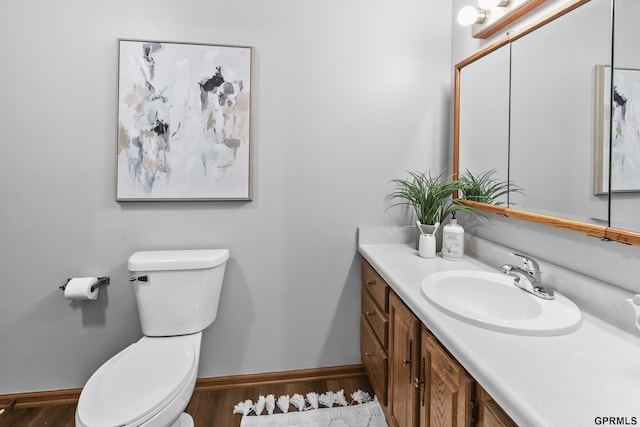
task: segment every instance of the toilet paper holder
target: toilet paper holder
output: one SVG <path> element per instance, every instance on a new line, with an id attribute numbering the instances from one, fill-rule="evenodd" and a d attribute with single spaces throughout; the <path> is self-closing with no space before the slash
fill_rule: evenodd
<path id="1" fill-rule="evenodd" d="M 91 292 L 95 291 L 95 289 L 104 285 L 109 285 L 110 281 L 110 277 L 98 277 L 98 281 L 94 284 L 91 287 Z M 72 278 L 68 278 L 65 284 L 59 287 L 63 292 L 66 288 L 67 284 L 72 280 Z"/>

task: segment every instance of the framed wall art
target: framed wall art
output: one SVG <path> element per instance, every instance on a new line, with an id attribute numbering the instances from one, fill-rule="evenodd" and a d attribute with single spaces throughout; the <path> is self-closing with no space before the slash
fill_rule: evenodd
<path id="1" fill-rule="evenodd" d="M 611 178 L 610 188 L 612 192 L 635 192 L 640 191 L 640 70 L 615 68 L 613 75 L 613 85 L 611 81 L 611 67 L 605 66 L 596 66 L 596 96 L 595 163 L 594 194 L 608 194 L 609 188 L 609 174 Z"/>
<path id="2" fill-rule="evenodd" d="M 251 131 L 252 49 L 247 47 L 132 40 L 119 40 L 116 197 L 117 201 L 208 200 L 252 200 L 252 148 Z"/>

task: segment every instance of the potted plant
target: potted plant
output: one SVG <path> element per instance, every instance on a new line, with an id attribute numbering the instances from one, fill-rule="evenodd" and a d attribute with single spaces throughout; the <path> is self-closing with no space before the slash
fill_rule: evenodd
<path id="1" fill-rule="evenodd" d="M 481 173 L 475 176 L 467 169 L 460 177 L 458 181 L 459 191 L 459 197 L 462 199 L 486 204 L 501 205 L 505 203 L 498 199 L 512 192 L 522 193 L 522 189 L 509 181 L 501 181 L 492 177 L 497 172 L 494 168 L 486 172 Z"/>
<path id="2" fill-rule="evenodd" d="M 387 199 L 392 203 L 390 207 L 401 205 L 409 205 L 414 209 L 422 232 L 431 234 L 436 223 L 442 223 L 452 212 L 460 210 L 475 213 L 474 208 L 457 203 L 453 198 L 454 193 L 459 189 L 459 181 L 452 181 L 450 176 L 443 174 L 434 177 L 429 173 L 410 171 L 408 179 L 395 179 L 391 181 L 395 186 L 395 190 L 387 195 Z M 442 245 L 441 226 L 436 234 L 436 251 L 440 250 Z"/>

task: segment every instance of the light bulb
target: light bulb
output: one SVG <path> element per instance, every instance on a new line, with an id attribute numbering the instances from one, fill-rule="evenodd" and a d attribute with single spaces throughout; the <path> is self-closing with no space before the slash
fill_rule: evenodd
<path id="1" fill-rule="evenodd" d="M 478 2 L 479 6 L 483 9 L 491 9 L 497 7 L 503 7 L 507 6 L 510 2 L 510 0 L 478 0 Z"/>
<path id="2" fill-rule="evenodd" d="M 457 16 L 458 23 L 463 26 L 467 26 L 484 21 L 486 15 L 485 11 L 472 6 L 464 6 L 459 12 Z"/>

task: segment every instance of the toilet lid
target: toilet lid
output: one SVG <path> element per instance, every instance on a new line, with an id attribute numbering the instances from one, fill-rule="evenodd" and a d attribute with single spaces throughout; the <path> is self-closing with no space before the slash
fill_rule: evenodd
<path id="1" fill-rule="evenodd" d="M 83 389 L 78 406 L 78 417 L 83 424 L 95 427 L 128 425 L 163 407 L 188 383 L 195 368 L 194 349 L 187 342 L 174 338 L 143 338 L 114 356 L 95 372 Z"/>

